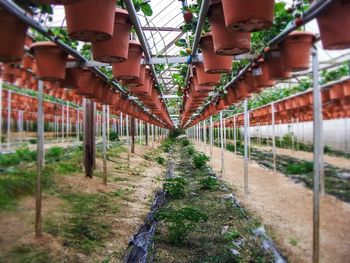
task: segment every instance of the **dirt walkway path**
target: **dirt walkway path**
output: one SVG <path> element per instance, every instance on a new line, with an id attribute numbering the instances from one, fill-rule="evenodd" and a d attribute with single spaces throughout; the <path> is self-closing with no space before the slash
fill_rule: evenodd
<path id="1" fill-rule="evenodd" d="M 284 155 L 309 161 L 313 161 L 313 153 L 311 152 L 299 151 L 294 151 L 290 149 L 278 148 L 276 148 L 276 151 L 277 155 Z M 328 155 L 324 155 L 324 159 L 325 163 L 327 163 L 337 167 L 350 170 L 350 160 L 345 158 L 332 156 Z M 272 151 L 272 147 L 270 146 L 259 146 L 255 145 L 253 146 L 261 150 L 268 151 Z"/>
<path id="2" fill-rule="evenodd" d="M 275 239 L 283 253 L 287 257 L 290 262 L 312 262 L 312 191 L 302 186 L 295 183 L 282 174 L 273 172 L 260 166 L 255 162 L 251 162 L 249 166 L 249 195 L 248 199 L 244 200 L 243 193 L 243 159 L 228 151 L 224 153 L 225 159 L 225 167 L 226 173 L 223 178 L 237 189 L 238 196 L 243 202 L 246 207 L 257 214 L 261 218 L 263 223 L 271 229 Z M 328 263 L 340 263 L 349 262 L 350 256 L 350 205 L 338 200 L 334 197 L 327 195 L 321 199 L 321 262 Z M 213 155 L 211 163 L 214 170 L 218 171 L 221 169 L 220 148 L 213 146 Z M 195 145 L 198 149 L 204 151 L 203 145 Z M 207 146 L 206 151 L 209 155 L 209 146 Z"/>

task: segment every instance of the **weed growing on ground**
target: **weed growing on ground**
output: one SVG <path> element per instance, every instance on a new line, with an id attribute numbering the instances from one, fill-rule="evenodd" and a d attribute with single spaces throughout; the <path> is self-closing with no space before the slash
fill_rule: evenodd
<path id="1" fill-rule="evenodd" d="M 173 244 L 179 244 L 183 243 L 188 233 L 196 227 L 198 223 L 208 221 L 208 216 L 198 210 L 200 209 L 189 207 L 185 207 L 178 210 L 175 210 L 171 208 L 166 208 L 162 209 L 156 214 L 156 218 L 163 221 L 167 226 L 169 231 L 168 236 L 169 242 Z"/>
<path id="2" fill-rule="evenodd" d="M 203 168 L 210 159 L 210 157 L 209 157 L 203 153 L 200 153 L 199 152 L 195 153 L 192 157 L 192 160 L 193 164 L 195 167 L 195 168 L 199 169 Z"/>
<path id="3" fill-rule="evenodd" d="M 18 149 L 13 153 L 4 154 L 0 154 L 0 167 L 8 167 L 18 165 L 23 162 L 34 162 L 36 159 L 36 151 L 32 151 L 27 147 L 22 147 Z"/>
<path id="4" fill-rule="evenodd" d="M 287 174 L 304 174 L 311 173 L 313 170 L 313 162 L 303 161 L 302 161 L 298 163 L 291 163 L 287 165 L 286 170 Z"/>
<path id="5" fill-rule="evenodd" d="M 207 176 L 206 178 L 199 180 L 199 184 L 201 189 L 207 190 L 211 190 L 216 189 L 218 185 L 218 181 L 216 177 L 212 176 Z"/>
<path id="6" fill-rule="evenodd" d="M 164 189 L 169 196 L 175 199 L 183 197 L 185 194 L 185 187 L 187 184 L 188 183 L 186 179 L 182 177 L 177 177 L 175 178 L 167 178 L 165 181 L 164 186 L 163 184 Z"/>
<path id="7" fill-rule="evenodd" d="M 163 165 L 165 164 L 165 158 L 159 156 L 155 158 L 157 159 L 156 160 L 158 164 Z"/>
<path id="8" fill-rule="evenodd" d="M 185 146 L 183 147 L 188 146 L 190 145 L 190 141 L 187 139 L 183 139 L 182 142 L 182 146 Z"/>

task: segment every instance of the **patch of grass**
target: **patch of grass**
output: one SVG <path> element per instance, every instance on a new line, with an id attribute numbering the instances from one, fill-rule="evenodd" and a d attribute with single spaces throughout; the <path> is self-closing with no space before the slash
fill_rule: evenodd
<path id="1" fill-rule="evenodd" d="M 298 240 L 293 238 L 289 238 L 289 243 L 294 246 L 297 246 L 299 241 Z"/>
<path id="2" fill-rule="evenodd" d="M 190 141 L 188 139 L 184 139 L 181 141 L 183 147 L 184 146 L 189 146 L 190 145 Z"/>
<path id="3" fill-rule="evenodd" d="M 231 230 L 225 233 L 224 236 L 225 239 L 230 242 L 235 240 L 241 237 L 241 236 L 240 232 L 235 229 L 234 229 L 232 230 Z"/>
<path id="4" fill-rule="evenodd" d="M 169 153 L 172 148 L 175 142 L 175 140 L 173 139 L 168 138 L 166 139 L 162 142 L 162 146 L 161 146 L 163 150 L 163 151 Z"/>
<path id="5" fill-rule="evenodd" d="M 167 178 L 165 181 L 164 186 L 163 184 L 164 189 L 168 195 L 172 198 L 179 198 L 185 195 L 185 187 L 187 183 L 187 180 L 182 177 L 177 177 L 173 178 Z"/>
<path id="6" fill-rule="evenodd" d="M 191 156 L 195 153 L 195 149 L 192 147 L 188 147 L 187 152 L 187 154 Z"/>
<path id="7" fill-rule="evenodd" d="M 158 164 L 163 165 L 165 164 L 165 158 L 159 156 L 155 158 L 157 159 L 156 160 Z"/>
<path id="8" fill-rule="evenodd" d="M 63 242 L 65 246 L 77 249 L 83 253 L 88 255 L 94 252 L 100 247 L 102 247 L 106 240 L 110 235 L 111 226 L 110 221 L 115 213 L 118 211 L 118 204 L 112 194 L 107 194 L 103 193 L 97 194 L 84 194 L 70 193 L 62 195 L 62 198 L 68 202 L 71 206 L 71 211 L 72 213 L 67 222 L 61 226 L 64 241 Z M 109 216 L 111 218 L 105 218 Z"/>
<path id="9" fill-rule="evenodd" d="M 210 157 L 209 157 L 203 153 L 196 153 L 192 156 L 192 160 L 194 167 L 195 165 L 195 168 L 199 169 L 203 168 L 210 159 Z"/>
<path id="10" fill-rule="evenodd" d="M 50 255 L 49 252 L 43 249 L 40 249 L 31 245 L 22 245 L 16 247 L 11 251 L 10 255 L 6 257 L 3 262 L 1 258 L 0 259 L 1 262 L 16 263 L 42 263 L 53 262 L 53 260 Z"/>
<path id="11" fill-rule="evenodd" d="M 313 162 L 303 161 L 302 161 L 298 163 L 291 163 L 286 166 L 286 170 L 287 174 L 304 174 L 311 173 L 313 170 Z"/>
<path id="12" fill-rule="evenodd" d="M 4 154 L 0 154 L 0 167 L 6 167 L 18 165 L 23 162 L 34 162 L 36 159 L 36 151 L 32 151 L 27 147 L 22 147 L 18 149 L 13 153 Z"/>

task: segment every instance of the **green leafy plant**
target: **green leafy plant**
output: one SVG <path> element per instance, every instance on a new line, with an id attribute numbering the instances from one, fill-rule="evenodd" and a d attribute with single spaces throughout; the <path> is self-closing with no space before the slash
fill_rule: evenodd
<path id="1" fill-rule="evenodd" d="M 182 146 L 189 146 L 190 145 L 190 141 L 187 139 L 183 139 L 182 142 Z"/>
<path id="2" fill-rule="evenodd" d="M 171 149 L 174 143 L 174 140 L 167 138 L 169 139 L 164 140 L 162 144 L 162 148 L 164 151 L 165 152 L 170 152 Z"/>
<path id="3" fill-rule="evenodd" d="M 185 195 L 185 187 L 188 183 L 186 179 L 182 177 L 177 177 L 173 178 L 167 178 L 165 181 L 164 186 L 163 184 L 164 189 L 169 196 L 176 199 L 181 197 Z"/>
<path id="4" fill-rule="evenodd" d="M 165 162 L 165 158 L 158 156 L 156 159 L 157 163 L 163 165 Z"/>
<path id="5" fill-rule="evenodd" d="M 195 168 L 199 169 L 203 168 L 210 159 L 210 157 L 209 157 L 203 153 L 195 153 L 192 158 L 193 166 L 194 164 Z"/>
<path id="6" fill-rule="evenodd" d="M 232 229 L 234 230 L 229 231 L 224 234 L 224 238 L 228 241 L 233 241 L 241 237 L 241 235 L 236 229 Z"/>
<path id="7" fill-rule="evenodd" d="M 59 161 L 64 154 L 65 150 L 64 148 L 58 146 L 54 146 L 47 150 L 45 158 L 46 157 L 47 162 L 55 162 Z"/>
<path id="8" fill-rule="evenodd" d="M 210 190 L 211 190 L 215 189 L 218 185 L 218 181 L 216 177 L 212 176 L 207 176 L 206 178 L 199 180 L 199 183 L 201 187 L 201 189 Z"/>
<path id="9" fill-rule="evenodd" d="M 192 156 L 195 152 L 195 149 L 192 147 L 188 147 L 187 151 L 188 155 Z"/>
<path id="10" fill-rule="evenodd" d="M 194 229 L 198 223 L 208 221 L 208 216 L 200 212 L 199 209 L 189 207 L 185 207 L 178 210 L 176 210 L 169 208 L 162 209 L 156 214 L 156 218 L 163 221 L 167 226 L 169 231 L 168 237 L 170 243 L 175 244 L 179 244 L 183 243 L 186 237 L 190 231 Z"/>
<path id="11" fill-rule="evenodd" d="M 109 140 L 112 141 L 119 141 L 118 134 L 117 133 L 112 131 L 113 132 L 110 132 L 109 136 Z"/>
<path id="12" fill-rule="evenodd" d="M 309 173 L 313 171 L 313 162 L 306 161 L 302 161 L 298 163 L 294 163 L 288 164 L 288 166 L 286 168 L 287 173 L 290 174 L 294 175 L 295 174 L 305 174 Z"/>

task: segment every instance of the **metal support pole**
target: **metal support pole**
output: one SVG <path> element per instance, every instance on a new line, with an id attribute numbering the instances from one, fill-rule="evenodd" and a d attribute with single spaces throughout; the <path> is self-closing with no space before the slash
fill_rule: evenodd
<path id="1" fill-rule="evenodd" d="M 244 101 L 244 196 L 247 197 L 248 195 L 248 104 L 246 98 Z"/>
<path id="2" fill-rule="evenodd" d="M 103 181 L 106 186 L 107 184 L 107 126 L 106 120 L 107 118 L 107 109 L 106 105 L 103 105 L 102 108 L 102 131 L 103 149 Z"/>
<path id="3" fill-rule="evenodd" d="M 206 155 L 207 147 L 207 133 L 206 120 L 204 120 L 203 128 L 204 130 L 203 129 L 204 133 L 204 149 Z"/>
<path id="4" fill-rule="evenodd" d="M 235 155 L 237 155 L 237 134 L 236 119 L 236 115 L 234 115 L 234 147 Z"/>
<path id="5" fill-rule="evenodd" d="M 64 105 L 61 105 L 62 109 L 61 116 L 61 140 L 63 144 L 64 138 L 64 128 L 65 130 L 64 123 Z"/>
<path id="6" fill-rule="evenodd" d="M 131 151 L 130 145 L 129 130 L 129 117 L 130 116 L 126 115 L 126 132 L 127 140 L 128 156 L 128 167 L 130 167 L 130 163 Z"/>
<path id="7" fill-rule="evenodd" d="M 92 178 L 93 174 L 95 154 L 95 131 L 94 110 L 94 106 L 93 102 L 89 99 L 83 99 L 85 100 L 84 107 L 84 125 L 83 130 L 84 134 L 83 138 L 84 152 L 84 160 L 85 176 L 91 178 Z"/>
<path id="8" fill-rule="evenodd" d="M 2 149 L 2 102 L 3 104 L 2 91 L 3 82 L 0 75 L 0 153 Z"/>
<path id="9" fill-rule="evenodd" d="M 224 140 L 223 138 L 224 144 L 224 148 L 226 151 L 227 147 L 227 143 L 226 139 L 227 141 L 226 134 L 226 120 L 223 120 L 223 127 L 224 131 L 223 129 L 224 136 Z"/>
<path id="10" fill-rule="evenodd" d="M 140 150 L 140 154 L 142 157 L 142 139 L 143 133 L 142 128 L 143 124 L 141 120 L 140 119 L 139 126 L 139 130 L 140 128 L 139 134 L 139 138 Z"/>
<path id="11" fill-rule="evenodd" d="M 42 237 L 42 195 L 41 180 L 43 171 L 44 163 L 44 121 L 43 98 L 43 92 L 44 86 L 43 81 L 39 80 L 38 83 L 38 103 L 37 126 L 37 167 L 36 186 L 35 197 L 36 195 L 35 216 L 35 233 L 36 237 Z"/>
<path id="12" fill-rule="evenodd" d="M 272 127 L 272 144 L 273 160 L 273 168 L 276 173 L 276 149 L 275 132 L 275 104 L 273 103 L 271 103 Z"/>
<path id="13" fill-rule="evenodd" d="M 152 124 L 152 148 L 154 148 L 155 138 L 155 126 L 156 125 Z"/>
<path id="14" fill-rule="evenodd" d="M 313 107 L 314 113 L 313 130 L 313 134 L 314 154 L 313 159 L 314 165 L 313 198 L 313 263 L 318 263 L 320 254 L 320 191 L 321 183 L 323 187 L 323 178 L 321 178 L 322 174 L 323 166 L 322 168 L 323 160 L 323 142 L 322 144 L 323 135 L 322 128 L 323 130 L 322 115 L 322 104 L 320 87 L 319 82 L 319 68 L 318 55 L 315 47 L 312 51 L 313 77 L 313 99 L 314 103 Z"/>
<path id="15" fill-rule="evenodd" d="M 66 104 L 67 102 L 66 107 L 66 130 L 67 142 L 69 139 L 69 103 L 67 100 Z"/>
<path id="16" fill-rule="evenodd" d="M 220 115 L 220 134 L 221 150 L 221 173 L 222 175 L 225 174 L 225 169 L 224 164 L 225 166 L 224 159 L 224 142 L 223 125 L 223 115 L 221 110 Z"/>
<path id="17" fill-rule="evenodd" d="M 8 97 L 7 114 L 7 149 L 11 148 L 10 147 L 10 143 L 11 129 L 11 97 L 12 91 L 10 90 L 8 90 Z"/>
<path id="18" fill-rule="evenodd" d="M 77 136 L 77 140 L 79 143 L 80 139 L 80 112 L 78 107 L 77 112 L 77 125 L 76 129 L 77 131 L 76 130 Z"/>
<path id="19" fill-rule="evenodd" d="M 106 106 L 107 111 L 106 112 L 107 116 L 106 120 L 107 124 L 106 130 L 107 128 L 107 147 L 109 150 L 110 144 L 110 109 L 109 105 Z"/>
<path id="20" fill-rule="evenodd" d="M 131 141 L 131 150 L 130 148 L 131 153 L 135 153 L 135 137 L 137 129 L 137 127 L 136 129 L 137 121 L 134 117 L 130 117 L 130 125 Z"/>
<path id="21" fill-rule="evenodd" d="M 213 150 L 212 152 L 213 144 L 213 120 L 211 115 L 210 117 L 210 133 L 209 131 L 210 139 L 210 155 L 212 158 L 213 154 Z"/>

